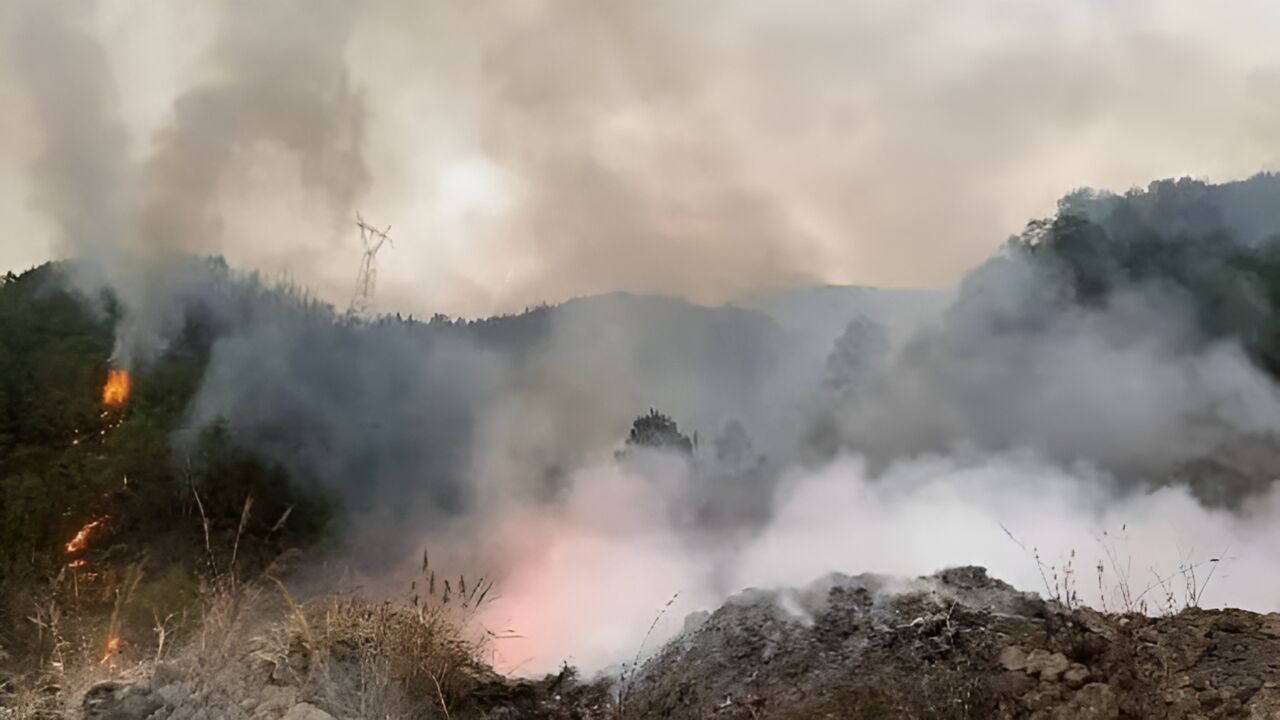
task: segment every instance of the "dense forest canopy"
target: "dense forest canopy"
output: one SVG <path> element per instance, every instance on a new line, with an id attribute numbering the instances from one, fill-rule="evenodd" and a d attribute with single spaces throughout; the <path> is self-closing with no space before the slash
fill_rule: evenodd
<path id="1" fill-rule="evenodd" d="M 1057 283 L 1064 301 L 1089 307 L 1103 304 L 1116 293 L 1140 285 L 1167 295 L 1171 313 L 1181 312 L 1180 303 L 1189 306 L 1204 339 L 1236 338 L 1273 374 L 1280 372 L 1280 326 L 1276 325 L 1280 283 L 1280 175 L 1260 175 L 1245 182 L 1216 186 L 1189 179 L 1153 182 L 1147 190 L 1118 195 L 1083 190 L 1064 197 L 1054 218 L 1032 222 L 1013 244 L 1015 252 L 1026 254 L 1046 273 L 1046 281 Z"/>

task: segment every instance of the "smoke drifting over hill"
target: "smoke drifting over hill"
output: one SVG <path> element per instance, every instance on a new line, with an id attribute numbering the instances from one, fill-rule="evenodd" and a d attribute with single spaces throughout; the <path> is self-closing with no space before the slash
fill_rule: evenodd
<path id="1" fill-rule="evenodd" d="M 1270 558 L 1280 400 L 1275 387 L 1277 180 L 1268 174 L 1230 185 L 1163 183 L 1126 196 L 1072 194 L 1059 214 L 968 275 L 945 310 L 933 294 L 796 288 L 799 277 L 852 276 L 854 264 L 890 281 L 940 280 L 986 253 L 1012 213 L 1073 173 L 1028 171 L 1064 164 L 1068 138 L 1106 136 L 1088 147 L 1101 158 L 1133 137 L 1107 137 L 1109 125 L 1149 127 L 1154 105 L 1132 101 L 1137 89 L 1162 95 L 1167 134 L 1145 137 L 1122 158 L 1087 169 L 1105 179 L 1149 170 L 1136 156 L 1164 158 L 1230 110 L 1246 120 L 1236 142 L 1207 150 L 1235 174 L 1252 172 L 1276 130 L 1246 88 L 1274 83 L 1268 71 L 1249 72 L 1244 89 L 1212 74 L 1248 61 L 1204 54 L 1220 34 L 1252 38 L 1243 28 L 1216 26 L 1212 38 L 1186 34 L 1211 11 L 1187 10 L 1161 32 L 1096 7 L 1069 13 L 1045 2 L 1005 15 L 983 4 L 980 19 L 1021 31 L 975 49 L 952 37 L 970 18 L 949 4 L 815 5 L 787 26 L 765 4 L 367 4 L 280 2 L 215 6 L 208 49 L 150 135 L 135 135 L 113 83 L 101 29 L 71 5 L 22 2 L 3 10 L 7 47 L 40 140 L 29 184 L 88 289 L 109 288 L 124 306 L 117 361 L 144 363 L 189 322 L 216 328 L 200 392 L 187 411 L 192 429 L 224 418 L 237 439 L 341 500 L 351 563 L 374 583 L 394 584 L 427 546 L 458 570 L 495 572 L 502 595 L 483 620 L 523 636 L 498 647 L 505 666 L 540 671 L 568 657 L 593 670 L 630 657 L 655 611 L 678 592 L 673 614 L 710 605 L 747 584 L 796 583 L 828 571 L 922 573 L 950 563 L 981 563 L 1028 587 L 1039 579 L 1024 542 L 1053 561 L 1124 525 L 1133 566 L 1158 572 L 1232 548 L 1215 600 L 1274 610 L 1277 588 L 1258 583 Z M 451 169 L 421 227 L 467 229 L 473 248 L 443 240 L 425 259 L 456 261 L 448 271 L 422 270 L 457 307 L 512 307 L 594 291 L 662 292 L 704 302 L 741 298 L 741 307 L 709 307 L 675 299 L 615 293 L 477 322 L 360 320 L 190 256 L 223 253 L 242 262 L 280 261 L 331 297 L 354 265 L 337 240 L 386 167 L 391 207 L 412 207 L 415 169 L 387 159 L 417 152 Z M 410 89 L 377 115 L 371 92 L 412 69 L 457 113 L 417 145 L 371 131 L 408 123 L 426 100 Z M 695 448 L 692 454 L 618 450 L 633 417 L 653 407 L 675 417 Z M 1100 46 L 1055 28 L 1064 11 L 1079 32 L 1120 20 Z M 1171 162 L 1203 168 L 1207 157 L 1174 153 Z"/>
<path id="2" fill-rule="evenodd" d="M 920 573 L 951 563 L 981 562 L 1029 587 L 1039 582 L 1032 546 L 1049 562 L 1063 563 L 1073 549 L 1082 568 L 1124 559 L 1144 576 L 1229 553 L 1210 599 L 1270 608 L 1267 590 L 1243 581 L 1271 562 L 1261 538 L 1270 514 L 1280 395 L 1262 363 L 1268 349 L 1246 339 L 1266 336 L 1265 286 L 1240 263 L 1265 258 L 1271 243 L 1246 236 L 1216 211 L 1226 200 L 1193 209 L 1206 186 L 1186 182 L 1107 202 L 1138 208 L 1163 193 L 1164 216 L 1202 212 L 1206 241 L 1175 240 L 1231 258 L 1237 269 L 1220 288 L 1263 305 L 1225 301 L 1174 266 L 1143 280 L 1126 260 L 1100 295 L 1086 297 L 1073 224 L 1023 240 L 970 275 L 945 311 L 887 325 L 874 291 L 846 291 L 844 304 L 787 298 L 752 309 L 704 308 L 673 300 L 615 295 L 483 322 L 345 323 L 296 301 L 242 304 L 215 349 L 191 422 L 196 427 L 220 415 L 262 451 L 341 496 L 349 511 L 355 564 L 376 580 L 414 565 L 421 545 L 460 567 L 493 569 L 504 581 L 487 620 L 522 635 L 497 647 L 505 663 L 532 671 L 550 668 L 567 653 L 589 668 L 623 660 L 641 640 L 648 623 L 624 621 L 681 593 L 674 612 L 708 606 L 747 584 L 791 583 L 832 569 Z M 693 457 L 614 457 L 631 418 L 650 405 L 671 413 L 699 440 Z M 1097 216 L 1106 253 L 1137 253 L 1142 241 L 1124 233 L 1126 210 Z M 1231 199 L 1274 187 L 1273 177 L 1211 188 Z M 796 304 L 851 319 L 842 333 L 837 322 L 794 322 Z M 612 630 L 582 640 L 574 628 L 593 616 Z M 1220 330 L 1217 307 L 1236 308 L 1231 334 Z"/>
<path id="3" fill-rule="evenodd" d="M 951 283 L 1029 216 L 1047 214 L 1062 191 L 1085 184 L 1123 188 L 1174 174 L 1244 177 L 1279 162 L 1271 95 L 1280 58 L 1272 39 L 1276 10 L 1253 0 L 1234 0 L 1225 6 L 1027 2 L 1010 11 L 1005 2 L 815 2 L 591 3 L 312 2 L 272 0 L 266 3 L 192 3 L 179 11 L 165 4 L 16 2 L 5 7 L 5 95 L 14 110 L 4 121 L 3 210 L 39 249 L 7 248 L 0 265 L 47 258 L 52 225 L 27 207 L 32 196 L 68 198 L 89 182 L 102 219 L 82 222 L 129 229 L 117 240 L 64 227 L 57 254 L 140 242 L 224 254 L 237 266 L 287 273 L 333 302 L 348 299 L 359 251 L 348 223 L 356 206 L 401 239 L 380 278 L 384 308 L 480 315 L 602 292 L 664 293 L 709 303 L 813 281 L 919 287 Z M 94 171 L 29 183 L 28 163 L 59 155 L 70 168 L 73 130 L 85 142 L 76 153 Z M 72 37 L 80 50 L 53 53 Z"/>

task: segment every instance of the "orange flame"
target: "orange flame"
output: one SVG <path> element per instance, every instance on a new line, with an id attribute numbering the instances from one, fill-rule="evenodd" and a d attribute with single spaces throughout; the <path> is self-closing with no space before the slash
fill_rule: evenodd
<path id="1" fill-rule="evenodd" d="M 101 662 L 106 663 L 112 656 L 120 651 L 121 643 L 120 637 L 111 633 L 107 638 L 104 647 L 104 654 Z"/>
<path id="2" fill-rule="evenodd" d="M 73 554 L 82 551 L 88 547 L 88 539 L 91 532 L 111 517 L 109 516 L 104 516 L 90 521 L 77 531 L 71 540 L 66 543 L 65 550 L 67 554 Z"/>
<path id="3" fill-rule="evenodd" d="M 109 407 L 122 407 L 128 399 L 131 387 L 130 377 L 128 371 L 123 369 L 110 369 L 102 393 L 102 403 Z"/>

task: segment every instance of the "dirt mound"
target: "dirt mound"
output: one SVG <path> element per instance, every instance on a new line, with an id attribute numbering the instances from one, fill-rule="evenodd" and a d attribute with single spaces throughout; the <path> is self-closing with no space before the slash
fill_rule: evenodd
<path id="1" fill-rule="evenodd" d="M 989 577 L 982 568 L 958 568 L 909 582 L 874 576 L 833 576 L 800 591 L 747 591 L 698 623 L 649 662 L 624 695 L 627 713 L 634 717 L 715 718 L 1155 718 L 1280 717 L 1280 616 L 1244 612 L 1189 610 L 1169 618 L 1104 615 L 1088 610 L 1071 611 Z"/>

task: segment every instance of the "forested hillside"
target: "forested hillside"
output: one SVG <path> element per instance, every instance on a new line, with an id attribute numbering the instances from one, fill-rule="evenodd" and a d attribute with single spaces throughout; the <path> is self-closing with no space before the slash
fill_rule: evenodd
<path id="1" fill-rule="evenodd" d="M 1136 285 L 1164 294 L 1171 316 L 1190 310 L 1204 339 L 1238 338 L 1250 353 L 1273 374 L 1280 373 L 1280 209 L 1275 202 L 1280 195 L 1280 175 L 1261 175 L 1245 181 L 1215 186 L 1187 179 L 1153 182 L 1147 190 L 1118 195 L 1083 190 L 1064 197 L 1054 218 L 1033 222 L 1015 242 L 1016 251 L 1028 254 L 1057 285 L 1062 301 L 1095 308 Z"/>
<path id="2" fill-rule="evenodd" d="M 164 351 L 133 369 L 125 393 L 116 399 L 104 396 L 110 370 L 116 310 L 109 295 L 88 298 L 73 290 L 64 266 L 53 263 L 18 276 L 9 273 L 0 285 L 0 456 L 0 648 L 18 658 L 66 651 L 49 644 L 50 630 L 39 625 L 58 611 L 65 626 L 77 621 L 83 634 L 99 634 L 126 577 L 134 583 L 127 614 L 116 633 L 128 643 L 148 642 L 154 614 L 180 616 L 191 610 L 198 584 L 213 571 L 227 572 L 234 537 L 241 535 L 237 567 L 251 574 L 287 547 L 316 539 L 327 522 L 327 504 L 313 491 L 299 492 L 281 467 L 265 461 L 238 446 L 223 426 L 190 427 L 183 425 L 187 404 L 198 386 L 213 337 L 195 314 Z"/>

